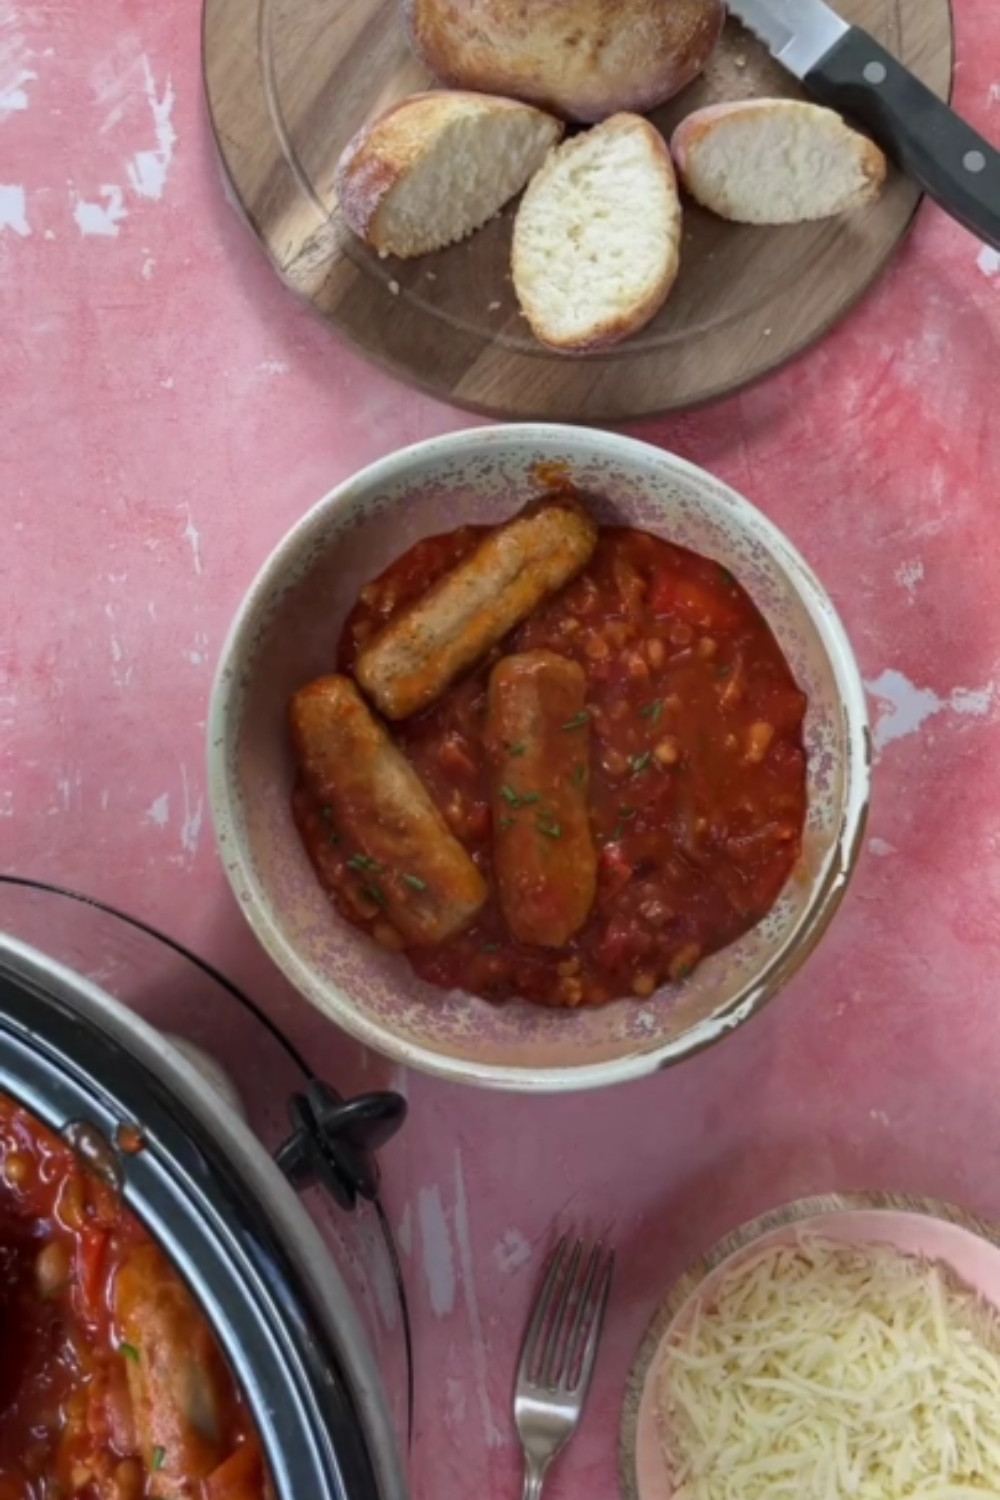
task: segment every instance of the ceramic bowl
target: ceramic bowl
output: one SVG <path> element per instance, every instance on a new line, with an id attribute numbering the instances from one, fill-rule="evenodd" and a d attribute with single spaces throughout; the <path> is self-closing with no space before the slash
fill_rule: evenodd
<path id="1" fill-rule="evenodd" d="M 675 1494 L 663 1449 L 658 1394 L 670 1336 L 686 1327 L 700 1305 L 710 1304 L 723 1278 L 745 1258 L 779 1245 L 793 1245 L 805 1236 L 855 1246 L 885 1245 L 907 1255 L 939 1262 L 994 1307 L 1000 1310 L 1000 1230 L 957 1207 L 933 1200 L 874 1193 L 859 1193 L 806 1199 L 780 1207 L 739 1228 L 718 1244 L 676 1284 L 652 1320 L 627 1383 L 620 1438 L 620 1475 L 623 1500 L 672 1500 Z"/>
<path id="2" fill-rule="evenodd" d="M 395 453 L 337 487 L 297 524 L 268 559 L 238 611 L 220 660 L 208 721 L 210 794 L 220 852 L 236 897 L 263 946 L 303 996 L 360 1041 L 408 1065 L 456 1080 L 520 1090 L 565 1091 L 638 1078 L 715 1043 L 760 1010 L 813 950 L 843 896 L 859 851 L 869 793 L 870 745 L 863 689 L 851 650 L 835 610 L 814 573 L 778 529 L 748 502 L 709 474 L 662 450 L 600 431 L 555 426 L 517 425 L 444 436 Z M 500 522 L 540 489 L 535 467 L 558 463 L 581 490 L 600 497 L 599 520 L 636 525 L 717 560 L 733 572 L 765 615 L 810 702 L 806 722 L 809 806 L 802 858 L 772 914 L 744 938 L 705 961 L 682 987 L 666 986 L 647 1001 L 626 1000 L 603 1008 L 556 1011 L 514 1002 L 500 1005 L 422 985 L 399 955 L 388 955 L 336 916 L 313 875 L 288 811 L 293 768 L 286 724 L 287 701 L 297 687 L 330 670 L 341 623 L 362 586 L 420 538 L 470 522 Z"/>

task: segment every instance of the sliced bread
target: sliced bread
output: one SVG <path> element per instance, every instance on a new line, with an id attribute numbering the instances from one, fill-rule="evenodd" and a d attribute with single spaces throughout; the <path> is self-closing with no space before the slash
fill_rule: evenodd
<path id="1" fill-rule="evenodd" d="M 684 187 L 700 203 L 725 219 L 751 224 L 786 224 L 831 217 L 877 200 L 888 170 L 885 156 L 869 139 L 849 128 L 837 113 L 814 104 L 782 99 L 760 99 L 709 106 L 688 116 L 674 132 L 670 147 Z"/>
<path id="2" fill-rule="evenodd" d="M 682 216 L 673 167 L 662 137 L 646 119 L 623 112 L 571 140 L 552 153 L 527 190 L 515 219 L 512 257 L 513 280 L 521 306 L 537 339 L 550 347 L 569 352 L 586 352 L 613 344 L 639 329 L 653 317 L 667 296 L 678 273 Z"/>
<path id="3" fill-rule="evenodd" d="M 351 230 L 382 254 L 410 258 L 437 250 L 465 238 L 495 216 L 541 166 L 550 150 L 562 138 L 563 124 L 548 114 L 516 101 L 465 92 L 442 92 L 413 95 L 368 124 L 351 140 L 339 160 L 335 185 L 342 213 Z"/>

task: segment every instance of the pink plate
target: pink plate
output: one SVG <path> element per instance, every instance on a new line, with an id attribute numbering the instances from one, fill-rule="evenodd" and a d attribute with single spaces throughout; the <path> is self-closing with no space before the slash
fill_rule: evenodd
<path id="1" fill-rule="evenodd" d="M 1000 1308 L 1000 1230 L 957 1208 L 938 1202 L 883 1194 L 856 1194 L 807 1199 L 777 1209 L 739 1228 L 716 1245 L 671 1291 L 650 1325 L 628 1381 L 621 1429 L 620 1468 L 624 1500 L 671 1500 L 673 1492 L 661 1445 L 656 1408 L 656 1394 L 669 1335 L 691 1315 L 699 1298 L 711 1298 L 724 1275 L 743 1258 L 769 1246 L 793 1243 L 806 1232 L 851 1245 L 887 1244 L 902 1252 L 941 1261 L 988 1301 Z"/>

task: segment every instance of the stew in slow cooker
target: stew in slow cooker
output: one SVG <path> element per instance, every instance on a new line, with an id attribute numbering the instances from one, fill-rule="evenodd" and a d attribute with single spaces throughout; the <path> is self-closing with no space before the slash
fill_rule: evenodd
<path id="1" fill-rule="evenodd" d="M 262 1457 L 250 1418 L 206 1320 L 177 1272 L 113 1190 L 84 1167 L 75 1153 L 16 1103 L 0 1094 L 0 1500 L 260 1500 L 269 1492 Z"/>
<path id="2" fill-rule="evenodd" d="M 293 816 L 317 874 L 340 913 L 385 948 L 402 950 L 421 979 L 497 1001 L 518 997 L 550 1006 L 591 1006 L 684 980 L 703 958 L 739 938 L 769 913 L 799 859 L 808 802 L 803 724 L 808 703 L 766 621 L 738 580 L 716 562 L 640 530 L 598 526 L 569 488 L 494 528 L 467 527 L 419 542 L 364 588 L 345 625 L 329 674 L 296 692 L 289 711 L 299 776 L 293 795 Z"/>

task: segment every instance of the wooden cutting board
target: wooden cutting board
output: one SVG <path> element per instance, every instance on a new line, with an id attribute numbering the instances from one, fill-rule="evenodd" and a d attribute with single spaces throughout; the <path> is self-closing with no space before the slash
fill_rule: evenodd
<path id="1" fill-rule="evenodd" d="M 680 278 L 655 321 L 631 339 L 601 354 L 572 358 L 551 353 L 536 342 L 519 312 L 509 274 L 512 208 L 465 243 L 417 261 L 381 260 L 351 235 L 341 220 L 333 187 L 336 162 L 348 139 L 367 119 L 430 81 L 408 50 L 396 0 L 205 0 L 204 63 L 210 112 L 223 161 L 247 216 L 281 277 L 361 350 L 399 377 L 446 401 L 493 416 L 578 421 L 612 421 L 692 407 L 734 391 L 800 353 L 848 311 L 882 269 L 912 221 L 920 197 L 914 186 L 894 173 L 880 203 L 851 216 L 822 224 L 769 229 L 730 225 L 693 205 L 687 206 Z M 841 0 L 846 19 L 866 27 L 942 97 L 950 95 L 954 46 L 949 0 Z M 732 21 L 703 77 L 652 117 L 666 134 L 690 110 L 719 100 L 766 95 L 801 97 L 794 83 L 751 36 Z"/>

